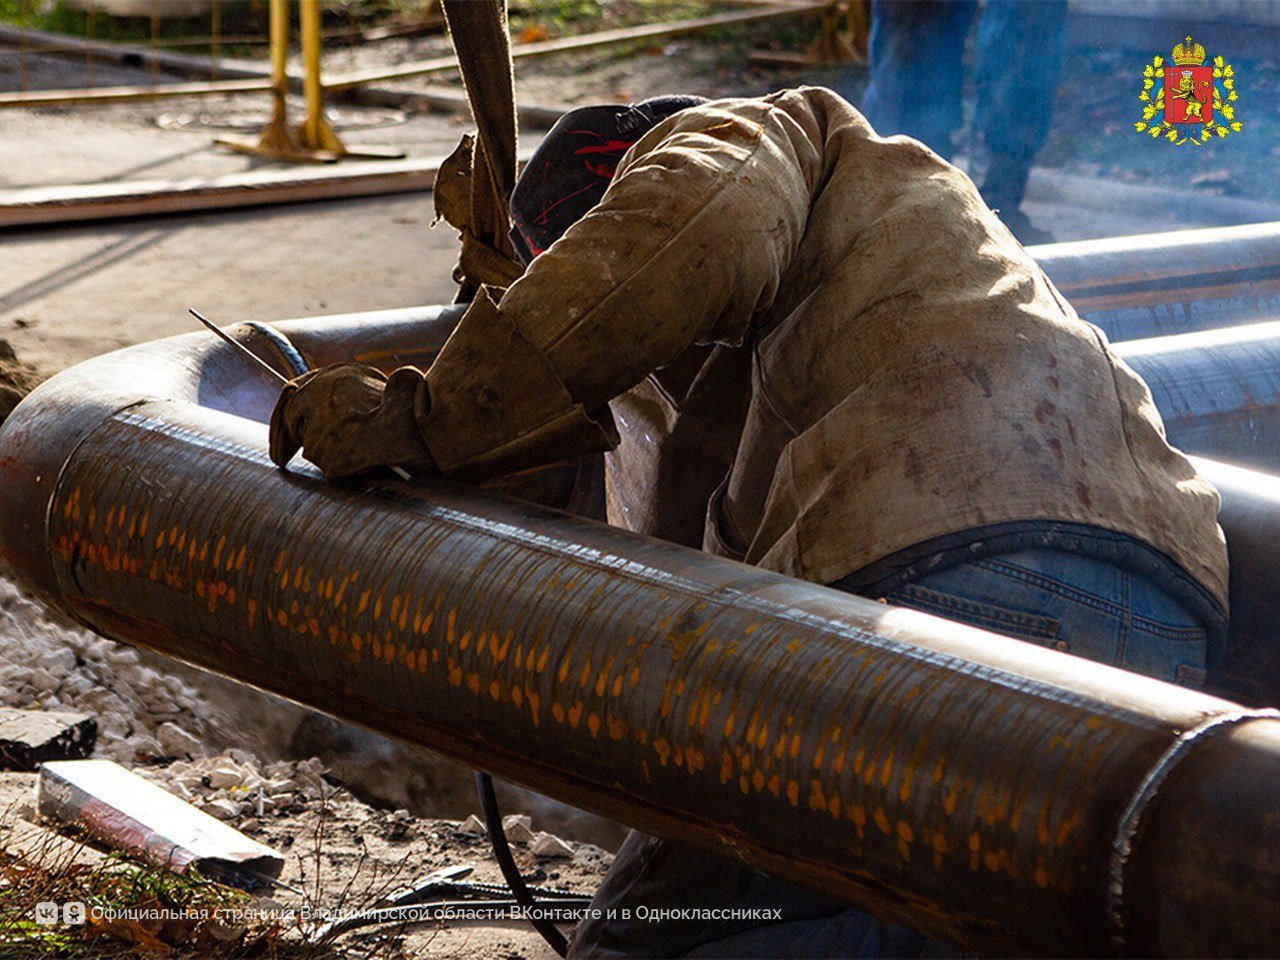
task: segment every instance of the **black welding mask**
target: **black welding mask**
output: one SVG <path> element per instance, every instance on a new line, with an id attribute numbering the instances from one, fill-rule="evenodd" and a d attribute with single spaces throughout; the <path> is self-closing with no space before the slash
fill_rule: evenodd
<path id="1" fill-rule="evenodd" d="M 690 96 L 664 96 L 629 105 L 597 105 L 574 109 L 561 117 L 538 146 L 519 179 L 511 197 L 512 241 L 517 256 L 527 265 L 601 200 L 626 150 L 662 120 L 683 109 L 705 102 L 705 98 Z"/>

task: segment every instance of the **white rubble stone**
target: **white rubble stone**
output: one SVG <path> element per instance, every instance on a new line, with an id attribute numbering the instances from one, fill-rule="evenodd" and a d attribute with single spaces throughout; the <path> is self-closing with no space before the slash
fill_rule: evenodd
<path id="1" fill-rule="evenodd" d="M 560 838 L 545 832 L 539 832 L 529 846 L 529 852 L 535 856 L 553 858 L 565 858 L 573 856 L 573 849 Z"/>
<path id="2" fill-rule="evenodd" d="M 40 694 L 45 694 L 56 691 L 59 685 L 58 679 L 46 668 L 39 666 L 31 670 L 26 678 L 31 687 Z"/>
<path id="3" fill-rule="evenodd" d="M 60 648 L 47 652 L 41 659 L 41 665 L 56 675 L 63 677 L 75 670 L 76 664 L 76 656 L 70 649 Z"/>
<path id="4" fill-rule="evenodd" d="M 509 842 L 516 843 L 528 843 L 534 840 L 535 836 L 531 828 L 532 822 L 530 816 L 517 814 L 504 817 L 502 822 L 504 835 Z"/>
<path id="5" fill-rule="evenodd" d="M 146 691 L 143 695 L 143 700 L 145 704 L 155 711 L 169 713 L 177 712 L 179 708 L 172 696 L 165 688 L 153 688 Z"/>
<path id="6" fill-rule="evenodd" d="M 100 724 L 95 756 L 133 764 L 138 743 L 127 742 L 136 735 L 147 735 L 159 741 L 159 727 L 172 720 L 199 743 L 228 742 L 236 731 L 220 727 L 236 720 L 222 717 L 201 693 L 176 676 L 166 675 L 143 664 L 138 650 L 50 620 L 43 608 L 23 596 L 12 583 L 0 576 L 0 705 L 26 707 L 38 704 L 92 713 Z"/>
<path id="7" fill-rule="evenodd" d="M 132 665 L 140 664 L 140 656 L 135 649 L 121 645 L 112 645 L 107 654 L 107 661 L 117 666 Z"/>
<path id="8" fill-rule="evenodd" d="M 134 759 L 148 759 L 160 756 L 163 752 L 156 738 L 146 734 L 135 734 L 126 741 L 126 746 Z"/>
<path id="9" fill-rule="evenodd" d="M 244 771 L 235 766 L 223 765 L 210 770 L 205 775 L 208 780 L 209 786 L 216 790 L 243 785 L 245 777 Z"/>
<path id="10" fill-rule="evenodd" d="M 200 806 L 203 811 L 218 819 L 226 821 L 240 817 L 244 811 L 244 804 L 224 798 L 218 798 L 206 802 Z"/>
<path id="11" fill-rule="evenodd" d="M 64 678 L 60 690 L 76 701 L 95 688 L 92 679 L 80 673 L 72 673 Z"/>
<path id="12" fill-rule="evenodd" d="M 164 755 L 181 757 L 188 756 L 196 757 L 201 756 L 206 752 L 199 740 L 176 723 L 172 722 L 164 722 L 157 727 L 156 736 Z"/>
<path id="13" fill-rule="evenodd" d="M 475 815 L 470 815 L 467 819 L 461 822 L 457 828 L 460 833 L 473 836 L 481 836 L 486 834 L 486 828 L 484 823 Z"/>
<path id="14" fill-rule="evenodd" d="M 133 760 L 131 749 L 125 741 L 130 736 L 131 726 L 124 716 L 118 713 L 102 712 L 95 712 L 98 720 L 100 743 L 103 738 L 116 741 L 116 750 L 111 755 Z"/>

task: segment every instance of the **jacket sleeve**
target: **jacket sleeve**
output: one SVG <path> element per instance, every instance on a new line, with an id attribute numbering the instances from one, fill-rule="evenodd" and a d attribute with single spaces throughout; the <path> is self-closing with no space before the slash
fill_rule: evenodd
<path id="1" fill-rule="evenodd" d="M 427 374 L 429 400 L 418 419 L 423 436 L 444 475 L 480 479 L 610 447 L 618 442 L 606 404 L 692 345 L 711 342 L 742 344 L 755 318 L 772 303 L 805 228 L 810 201 L 821 173 L 821 141 L 814 127 L 762 100 L 725 101 L 685 110 L 656 127 L 633 147 L 600 204 L 571 228 L 495 303 L 487 290 L 475 300 Z"/>

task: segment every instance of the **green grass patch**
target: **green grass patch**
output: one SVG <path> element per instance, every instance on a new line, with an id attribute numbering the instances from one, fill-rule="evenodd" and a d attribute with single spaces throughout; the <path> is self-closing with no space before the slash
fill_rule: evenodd
<path id="1" fill-rule="evenodd" d="M 0 955 L 9 960 L 37 960 L 41 958 L 119 958 L 141 956 L 215 956 L 228 958 L 275 957 L 286 960 L 332 956 L 330 952 L 285 935 L 285 926 L 263 913 L 248 911 L 252 896 L 194 874 L 180 876 L 166 870 L 111 856 L 95 867 L 77 863 L 74 854 L 52 849 L 22 856 L 0 846 Z M 84 903 L 86 920 L 83 924 L 43 923 L 37 920 L 37 904 L 70 902 Z"/>

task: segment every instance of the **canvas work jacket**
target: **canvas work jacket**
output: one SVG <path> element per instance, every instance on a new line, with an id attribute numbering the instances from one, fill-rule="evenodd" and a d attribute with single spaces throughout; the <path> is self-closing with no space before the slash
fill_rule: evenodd
<path id="1" fill-rule="evenodd" d="M 879 137 L 855 109 L 829 90 L 801 88 L 758 99 L 722 100 L 683 110 L 655 127 L 628 151 L 603 199 L 500 296 L 478 296 L 427 375 L 430 403 L 417 422 L 444 475 L 478 479 L 593 450 L 613 449 L 608 466 L 608 510 L 612 523 L 815 582 L 829 583 L 901 549 L 947 534 L 1015 521 L 1077 521 L 1130 535 L 1169 556 L 1226 607 L 1227 561 L 1216 492 L 1168 442 L 1147 386 L 1110 351 L 1102 332 L 1082 321 L 979 196 L 969 177 L 913 139 Z"/>

